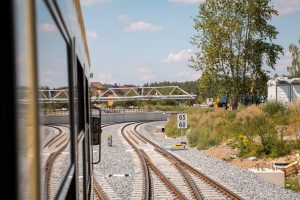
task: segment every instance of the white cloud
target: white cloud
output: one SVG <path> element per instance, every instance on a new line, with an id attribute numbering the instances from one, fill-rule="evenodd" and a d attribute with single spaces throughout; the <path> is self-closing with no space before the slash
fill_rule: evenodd
<path id="1" fill-rule="evenodd" d="M 275 0 L 275 8 L 278 10 L 280 15 L 289 15 L 295 13 L 300 12 L 300 1 L 298 0 Z"/>
<path id="2" fill-rule="evenodd" d="M 193 54 L 193 50 L 191 49 L 184 49 L 179 52 L 177 53 L 169 53 L 168 57 L 162 61 L 165 63 L 174 63 L 178 62 L 187 61 Z"/>
<path id="3" fill-rule="evenodd" d="M 40 25 L 40 30 L 43 32 L 49 33 L 53 33 L 58 32 L 58 30 L 55 24 L 49 23 L 42 23 L 44 24 Z"/>
<path id="4" fill-rule="evenodd" d="M 130 20 L 130 17 L 124 14 L 120 14 L 120 16 L 119 14 L 117 18 L 118 20 L 118 21 L 122 22 L 126 22 Z"/>
<path id="5" fill-rule="evenodd" d="M 140 68 L 136 70 L 135 71 L 135 72 L 142 81 L 149 81 L 153 80 L 156 76 L 154 75 L 150 69 L 146 68 Z"/>
<path id="6" fill-rule="evenodd" d="M 108 2 L 110 0 L 80 0 L 82 6 L 83 4 L 84 6 L 87 5 L 92 5 L 102 3 Z"/>
<path id="7" fill-rule="evenodd" d="M 104 83 L 110 83 L 112 84 L 115 83 L 119 82 L 113 79 L 111 74 L 105 73 L 100 73 L 98 74 L 97 75 L 96 79 L 99 80 Z"/>
<path id="8" fill-rule="evenodd" d="M 185 4 L 196 4 L 204 2 L 206 0 L 170 0 L 168 1 L 172 3 Z"/>
<path id="9" fill-rule="evenodd" d="M 147 22 L 139 21 L 141 22 L 137 22 L 129 24 L 130 25 L 125 28 L 126 33 L 127 32 L 140 31 L 160 31 L 162 30 L 162 26 L 153 25 L 153 24 Z"/>
<path id="10" fill-rule="evenodd" d="M 86 33 L 87 37 L 90 41 L 93 41 L 97 39 L 98 37 L 97 33 L 94 31 L 89 31 L 89 29 Z"/>

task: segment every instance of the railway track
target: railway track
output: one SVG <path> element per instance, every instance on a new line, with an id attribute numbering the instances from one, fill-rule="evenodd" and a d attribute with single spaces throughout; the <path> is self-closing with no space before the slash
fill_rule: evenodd
<path id="1" fill-rule="evenodd" d="M 225 187 L 210 178 L 193 167 L 189 164 L 181 160 L 145 137 L 138 132 L 137 127 L 143 123 L 139 123 L 134 126 L 133 130 L 125 130 L 129 125 L 124 126 L 122 129 L 122 134 L 125 139 L 132 147 L 140 159 L 141 166 L 147 166 L 142 168 L 144 180 L 143 192 L 142 199 L 154 199 L 158 198 L 179 199 L 236 199 L 242 199 L 242 198 Z M 146 178 L 147 174 L 150 174 L 150 178 Z M 150 192 L 150 197 L 146 195 Z M 161 186 L 157 188 L 156 184 Z"/>
<path id="2" fill-rule="evenodd" d="M 45 199 L 53 199 L 55 196 L 56 190 L 59 189 L 55 186 L 59 185 L 53 181 L 52 178 L 53 169 L 56 162 L 55 162 L 58 158 L 66 149 L 69 146 L 70 142 L 70 131 L 63 131 L 64 128 L 70 129 L 68 128 L 70 127 L 66 126 L 58 125 L 60 126 L 47 126 L 56 129 L 60 132 L 51 139 L 43 146 L 44 150 L 46 150 L 46 149 L 50 151 L 50 155 L 48 157 L 46 161 L 45 166 L 44 193 Z M 68 152 L 70 152 L 69 149 Z"/>
<path id="3" fill-rule="evenodd" d="M 103 189 L 94 177 L 93 184 L 93 188 L 96 195 L 99 200 L 104 200 L 108 199 L 107 195 L 105 194 Z M 104 124 L 100 127 L 103 128 L 114 125 L 116 124 L 113 123 L 106 123 L 108 124 Z"/>
<path id="4" fill-rule="evenodd" d="M 94 190 L 99 200 L 106 200 L 107 198 L 104 193 L 102 189 L 99 185 L 97 181 L 95 180 L 97 179 L 94 179 L 94 183 L 93 184 Z"/>
<path id="5" fill-rule="evenodd" d="M 143 142 L 145 145 L 145 141 L 144 141 L 136 135 L 131 133 L 127 131 L 124 129 L 132 124 L 128 124 L 124 126 L 123 126 L 121 130 L 121 133 L 125 139 L 131 146 L 134 149 L 138 156 L 140 161 L 140 165 L 142 170 L 143 176 L 143 190 L 142 194 L 137 194 L 141 196 L 137 196 L 132 198 L 136 198 L 140 197 L 142 199 L 150 199 L 154 198 L 153 196 L 153 192 L 152 188 L 154 188 L 154 185 L 151 177 L 155 176 L 159 178 L 162 183 L 164 183 L 165 190 L 169 191 L 172 195 L 172 198 L 176 198 L 185 199 L 184 195 L 178 190 L 174 184 L 170 182 L 168 178 L 164 175 L 164 173 L 155 166 L 150 159 L 144 152 L 144 151 L 139 148 L 138 149 L 139 140 Z"/>

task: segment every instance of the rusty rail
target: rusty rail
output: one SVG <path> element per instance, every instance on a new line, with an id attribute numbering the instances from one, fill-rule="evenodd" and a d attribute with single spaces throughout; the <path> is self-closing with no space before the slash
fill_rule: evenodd
<path id="1" fill-rule="evenodd" d="M 52 153 L 51 153 L 46 162 L 45 171 L 46 171 L 45 182 L 46 187 L 45 188 L 45 194 L 47 198 L 45 199 L 50 199 L 50 181 L 53 165 L 58 156 L 60 155 L 62 151 L 66 148 L 69 143 L 70 139 L 70 133 L 66 143 L 60 148 L 56 151 Z M 58 128 L 56 129 L 59 129 L 62 133 L 62 130 Z"/>
<path id="2" fill-rule="evenodd" d="M 138 155 L 139 158 L 141 162 L 141 165 L 143 173 L 144 180 L 143 181 L 145 186 L 144 189 L 145 189 L 143 199 L 150 200 L 152 195 L 151 188 L 151 179 L 147 163 L 146 162 L 145 158 L 141 152 L 130 140 L 125 134 L 125 133 L 124 129 L 128 126 L 132 124 L 133 123 L 129 124 L 128 124 L 122 127 L 121 132 L 126 141 L 129 143 Z"/>
<path id="3" fill-rule="evenodd" d="M 94 180 L 94 185 L 93 183 L 94 190 L 96 193 L 99 199 L 100 200 L 106 200 L 107 198 L 105 194 L 103 192 L 101 188 L 95 179 Z"/>
<path id="4" fill-rule="evenodd" d="M 60 132 L 58 134 L 53 137 L 43 146 L 44 148 L 48 147 L 48 148 L 52 146 L 56 141 L 60 139 L 60 137 L 62 134 L 62 133 L 61 129 L 58 128 L 54 126 L 47 125 L 47 126 L 58 130 Z"/>
<path id="5" fill-rule="evenodd" d="M 178 162 L 178 164 L 184 167 L 195 174 L 207 183 L 229 198 L 235 200 L 241 200 L 242 198 L 228 189 L 212 179 L 193 167 L 187 163 L 176 157 L 172 154 L 167 151 L 158 145 L 139 133 L 137 130 L 137 127 L 144 123 L 141 123 L 134 127 L 134 131 L 142 138 L 146 141 L 151 144 L 155 147 L 157 151 L 161 152 L 165 152 L 162 154 L 167 155 L 168 155 L 169 159 L 171 158 L 177 162 Z"/>

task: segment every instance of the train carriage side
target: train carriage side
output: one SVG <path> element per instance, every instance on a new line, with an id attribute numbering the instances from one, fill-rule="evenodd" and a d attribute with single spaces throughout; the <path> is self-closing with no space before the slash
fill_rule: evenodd
<path id="1" fill-rule="evenodd" d="M 1 147 L 4 157 L 4 170 L 1 176 L 1 181 L 4 186 L 2 196 L 11 199 L 93 199 L 93 173 L 92 162 L 93 164 L 90 130 L 90 108 L 88 87 L 89 83 L 90 69 L 89 55 L 79 0 L 66 0 L 62 1 L 50 0 L 14 0 L 3 2 L 4 6 L 9 12 L 1 12 L 1 25 L 6 29 L 4 40 L 8 44 L 2 60 L 4 64 L 8 63 L 8 70 L 1 80 L 4 89 L 5 97 L 1 99 L 1 114 L 5 120 L 1 122 L 1 131 L 3 138 Z M 46 115 L 58 120 L 57 113 L 63 116 L 64 120 L 58 123 L 50 120 L 45 120 Z M 50 98 L 45 102 L 45 91 L 49 91 Z"/>

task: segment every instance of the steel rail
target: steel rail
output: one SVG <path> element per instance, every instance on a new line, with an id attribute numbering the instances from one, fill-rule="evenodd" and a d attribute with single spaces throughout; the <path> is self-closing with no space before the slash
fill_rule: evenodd
<path id="1" fill-rule="evenodd" d="M 210 178 L 185 162 L 183 161 L 179 161 L 180 163 L 181 164 L 190 171 L 199 177 L 207 183 L 218 190 L 220 192 L 229 198 L 235 200 L 239 200 L 243 199 L 243 198 L 234 193 L 222 185 L 215 181 Z"/>
<path id="2" fill-rule="evenodd" d="M 107 199 L 106 194 L 105 196 L 101 188 L 95 178 L 94 177 L 93 186 L 94 190 L 96 193 L 99 199 L 100 200 L 106 200 Z"/>
<path id="3" fill-rule="evenodd" d="M 70 138 L 69 136 L 65 144 L 66 145 L 64 145 L 56 151 L 52 153 L 51 153 L 46 162 L 45 171 L 46 171 L 45 182 L 46 187 L 45 188 L 45 194 L 48 200 L 49 198 L 50 200 L 50 179 L 52 171 L 52 168 L 54 163 L 57 158 L 61 153 L 67 146 L 69 144 Z M 62 131 L 61 128 L 60 131 Z"/>
<path id="4" fill-rule="evenodd" d="M 130 135 L 128 131 L 126 131 L 128 137 L 125 135 L 125 131 L 123 130 L 122 129 L 122 134 L 123 136 L 126 140 L 133 148 L 137 153 L 142 163 L 143 163 L 144 169 L 150 169 L 148 168 L 150 167 L 153 172 L 159 177 L 172 192 L 174 195 L 181 199 L 186 200 L 188 200 L 187 199 L 183 193 L 171 182 L 170 181 L 151 161 L 151 160 L 145 153 L 145 152 L 137 148 L 129 139 Z M 147 176 L 150 176 L 149 170 L 146 170 Z M 145 187 L 151 187 L 151 182 L 149 186 L 148 185 Z M 143 139 L 139 137 L 140 141 L 141 140 Z M 142 171 L 146 172 L 144 170 Z M 147 196 L 146 199 L 148 199 Z"/>
<path id="5" fill-rule="evenodd" d="M 133 137 L 130 133 L 129 135 L 129 132 L 126 130 L 127 135 L 132 139 L 130 140 L 133 140 L 135 144 L 139 144 L 139 142 L 134 138 Z"/>
<path id="6" fill-rule="evenodd" d="M 202 200 L 204 199 L 204 195 L 201 192 L 197 187 L 196 185 L 190 176 L 182 167 L 176 160 L 171 158 L 171 157 L 166 154 L 165 153 L 163 149 L 161 151 L 157 151 L 157 147 L 155 145 L 155 150 L 166 158 L 171 163 L 176 167 L 182 176 L 183 176 L 184 180 L 187 184 L 191 190 L 192 191 L 192 195 L 198 200 Z M 143 137 L 140 136 L 142 135 L 138 133 L 136 128 L 143 123 L 139 123 L 141 124 L 137 124 L 134 128 L 134 132 L 146 141 L 150 143 L 150 144 L 154 146 L 153 143 L 151 143 Z"/>
<path id="7" fill-rule="evenodd" d="M 141 152 L 145 158 L 147 164 L 152 170 L 166 185 L 175 195 L 181 199 L 186 200 L 188 200 L 187 199 L 183 193 L 170 181 L 169 180 L 157 167 L 153 164 L 151 160 L 146 154 L 144 151 L 141 151 Z"/>
<path id="8" fill-rule="evenodd" d="M 205 199 L 204 195 L 201 192 L 197 187 L 192 179 L 188 173 L 183 168 L 177 160 L 173 158 L 166 154 L 165 153 L 164 151 L 161 151 L 156 148 L 155 150 L 165 157 L 166 158 L 176 167 L 185 179 L 186 182 L 192 190 L 193 194 L 193 196 L 197 199 L 201 200 Z"/>
<path id="9" fill-rule="evenodd" d="M 152 195 L 151 190 L 151 179 L 148 166 L 146 162 L 145 158 L 141 152 L 130 140 L 126 135 L 124 129 L 128 126 L 133 124 L 131 123 L 132 124 L 128 124 L 122 127 L 121 131 L 122 135 L 129 144 L 130 144 L 137 154 L 141 162 L 142 169 L 143 173 L 144 179 L 143 181 L 145 186 L 144 188 L 145 190 L 143 196 L 144 194 L 144 199 L 149 200 L 150 200 Z"/>
<path id="10" fill-rule="evenodd" d="M 133 135 L 134 135 L 141 141 L 145 144 L 147 144 L 147 142 L 137 134 L 133 131 L 131 130 L 130 130 Z"/>
<path id="11" fill-rule="evenodd" d="M 58 130 L 60 132 L 58 134 L 53 137 L 43 146 L 44 148 L 47 147 L 48 147 L 48 148 L 52 146 L 52 144 L 53 144 L 57 141 L 55 140 L 59 140 L 61 135 L 62 135 L 62 133 L 61 129 L 58 128 L 54 126 L 48 125 L 45 126 L 50 127 Z"/>
<path id="12" fill-rule="evenodd" d="M 141 123 L 134 127 L 134 131 L 139 135 L 146 141 L 153 145 L 156 149 L 158 151 L 164 152 L 164 154 L 171 158 L 175 160 L 181 165 L 187 169 L 195 174 L 210 185 L 229 198 L 235 200 L 239 200 L 244 199 L 217 182 L 212 179 L 203 173 L 193 167 L 187 163 L 178 158 L 161 147 L 144 136 L 137 131 L 137 127 L 144 123 Z"/>
<path id="13" fill-rule="evenodd" d="M 100 200 L 103 200 L 107 199 L 107 198 L 102 189 L 99 185 L 96 179 L 95 178 L 94 176 L 93 181 L 94 179 L 93 184 L 94 191 L 95 191 L 97 195 Z M 102 127 L 100 128 L 104 128 L 110 126 L 115 125 L 115 123 L 108 123 L 100 126 Z"/>

